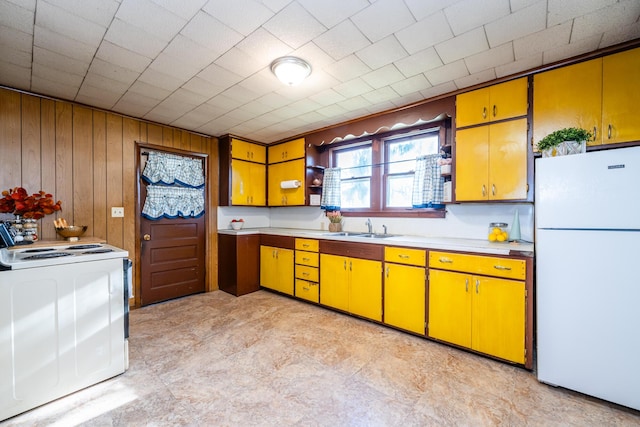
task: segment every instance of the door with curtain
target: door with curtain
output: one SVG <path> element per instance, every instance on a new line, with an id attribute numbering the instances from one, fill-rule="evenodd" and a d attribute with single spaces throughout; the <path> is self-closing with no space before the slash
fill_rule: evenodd
<path id="1" fill-rule="evenodd" d="M 206 218 L 204 214 L 206 205 L 206 155 L 159 147 L 138 145 L 139 167 L 138 171 L 140 211 L 140 302 L 141 306 L 198 293 L 205 292 Z"/>

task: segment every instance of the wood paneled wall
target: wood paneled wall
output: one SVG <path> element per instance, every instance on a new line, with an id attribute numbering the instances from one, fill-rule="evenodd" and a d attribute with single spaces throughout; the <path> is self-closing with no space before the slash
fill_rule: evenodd
<path id="1" fill-rule="evenodd" d="M 62 200 L 62 210 L 56 217 L 64 217 L 69 223 L 87 225 L 88 229 L 85 235 L 106 239 L 107 243 L 129 250 L 131 260 L 136 258 L 136 231 L 135 226 L 136 198 L 135 141 L 209 154 L 208 182 L 210 207 L 208 215 L 208 290 L 217 290 L 217 247 L 218 155 L 217 139 L 166 126 L 162 126 L 63 101 L 58 101 L 0 88 L 0 191 L 19 186 L 26 188 L 31 193 L 43 190 L 54 195 L 55 200 Z M 58 239 L 53 224 L 56 215 L 48 215 L 40 221 L 40 238 L 45 241 Z M 111 208 L 115 206 L 124 206 L 125 218 L 111 218 Z M 140 293 L 136 282 L 136 294 Z"/>

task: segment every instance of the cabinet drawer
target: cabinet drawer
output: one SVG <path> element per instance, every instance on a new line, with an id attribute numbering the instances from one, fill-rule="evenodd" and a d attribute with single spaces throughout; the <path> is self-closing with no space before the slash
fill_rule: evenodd
<path id="1" fill-rule="evenodd" d="M 458 271 L 476 274 L 524 280 L 526 279 L 526 262 L 525 260 L 463 254 L 445 252 L 429 251 L 429 267 L 446 270 Z"/>
<path id="2" fill-rule="evenodd" d="M 295 249 L 305 251 L 318 252 L 319 248 L 319 241 L 314 239 L 308 239 L 296 238 L 295 241 Z"/>
<path id="3" fill-rule="evenodd" d="M 426 267 L 426 250 L 412 249 L 396 247 L 385 247 L 385 251 L 384 260 L 389 262 Z"/>
<path id="4" fill-rule="evenodd" d="M 309 252 L 297 250 L 295 257 L 295 263 L 298 264 L 310 266 L 315 267 L 319 267 L 319 257 L 318 253 Z"/>
<path id="5" fill-rule="evenodd" d="M 315 282 L 319 282 L 319 271 L 317 267 L 313 267 L 302 265 L 295 265 L 295 278 Z"/>
<path id="6" fill-rule="evenodd" d="M 295 288 L 295 296 L 299 298 L 307 300 L 315 303 L 319 303 L 319 288 L 318 283 L 309 282 L 304 280 L 296 279 Z"/>

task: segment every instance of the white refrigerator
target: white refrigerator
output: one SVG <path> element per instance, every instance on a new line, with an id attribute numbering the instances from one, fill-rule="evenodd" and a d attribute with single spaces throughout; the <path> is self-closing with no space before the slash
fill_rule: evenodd
<path id="1" fill-rule="evenodd" d="M 560 386 L 640 410 L 640 147 L 630 147 L 560 157 L 535 159 L 535 174 L 537 371 L 538 380 L 556 386 Z"/>

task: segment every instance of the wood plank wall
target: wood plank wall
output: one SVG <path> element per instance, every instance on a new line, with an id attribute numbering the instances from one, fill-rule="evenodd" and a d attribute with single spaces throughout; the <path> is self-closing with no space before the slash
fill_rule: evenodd
<path id="1" fill-rule="evenodd" d="M 54 195 L 54 200 L 62 200 L 62 211 L 40 220 L 40 239 L 45 240 L 58 240 L 52 221 L 57 217 L 64 217 L 69 223 L 87 225 L 88 229 L 85 235 L 105 239 L 109 244 L 129 250 L 131 260 L 136 258 L 136 231 L 135 226 L 136 199 L 135 141 L 208 154 L 208 182 L 210 207 L 208 217 L 207 291 L 217 290 L 217 244 L 218 158 L 218 143 L 217 139 L 166 126 L 159 125 L 62 101 L 57 101 L 0 87 L 0 191 L 21 185 L 31 193 L 43 190 Z M 112 218 L 110 213 L 113 206 L 124 206 L 125 218 Z M 135 294 L 139 296 L 139 283 L 135 282 Z M 134 279 L 140 275 L 134 271 Z"/>

